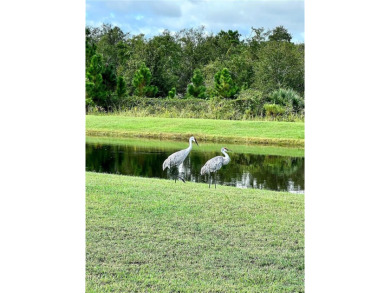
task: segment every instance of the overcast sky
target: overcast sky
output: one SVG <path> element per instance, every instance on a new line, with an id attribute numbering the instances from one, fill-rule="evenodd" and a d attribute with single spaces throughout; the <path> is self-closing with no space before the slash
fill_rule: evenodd
<path id="1" fill-rule="evenodd" d="M 222 1 L 216 0 L 118 0 L 111 1 L 105 0 L 86 0 L 86 25 L 99 26 L 103 23 L 110 23 L 121 28 L 125 32 L 136 34 L 142 33 L 149 37 L 159 34 L 165 29 L 172 31 L 178 31 L 184 28 L 198 27 L 204 25 L 207 31 L 217 33 L 221 30 L 238 30 L 244 37 L 250 35 L 251 27 L 271 29 L 281 24 L 292 34 L 294 42 L 304 42 L 304 0 L 226 0 Z"/>

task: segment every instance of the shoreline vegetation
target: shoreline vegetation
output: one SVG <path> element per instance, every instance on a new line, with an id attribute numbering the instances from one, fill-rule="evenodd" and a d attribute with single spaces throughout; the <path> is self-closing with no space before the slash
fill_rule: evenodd
<path id="1" fill-rule="evenodd" d="M 86 172 L 86 292 L 121 292 L 138 291 L 191 292 L 197 291 L 208 292 L 213 291 L 300 292 L 304 290 L 304 195 L 264 190 L 242 189 L 225 186 L 209 189 L 207 184 L 191 183 L 181 184 L 168 180 Z"/>
<path id="2" fill-rule="evenodd" d="M 260 121 L 304 122 L 304 111 L 298 112 L 292 110 L 291 106 L 287 112 L 277 105 L 271 106 L 266 104 L 266 99 L 257 92 L 252 90 L 246 90 L 241 93 L 237 99 L 224 99 L 216 98 L 207 100 L 196 98 L 154 98 L 131 96 L 122 100 L 120 104 L 114 106 L 107 109 L 98 106 L 90 107 L 86 109 L 87 114 L 100 115 L 111 115 L 135 117 L 183 118 L 206 119 L 229 120 Z"/>
<path id="3" fill-rule="evenodd" d="M 304 122 L 257 121 L 218 120 L 208 119 L 172 118 L 144 117 L 132 117 L 113 115 L 86 115 L 86 136 L 103 136 L 127 138 L 135 137 L 144 138 L 154 138 L 172 140 L 187 140 L 189 136 L 193 135 L 199 140 L 207 142 L 220 142 L 254 144 L 277 146 L 286 146 L 304 148 Z"/>

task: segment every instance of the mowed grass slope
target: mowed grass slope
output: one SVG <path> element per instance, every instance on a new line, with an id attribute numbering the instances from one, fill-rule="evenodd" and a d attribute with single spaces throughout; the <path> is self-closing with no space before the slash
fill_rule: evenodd
<path id="1" fill-rule="evenodd" d="M 188 138 L 189 135 L 193 135 L 200 139 L 207 141 L 247 142 L 280 145 L 285 145 L 304 146 L 304 122 L 283 122 L 261 121 L 245 121 L 223 120 L 197 119 L 166 118 L 148 117 L 132 117 L 109 115 L 86 115 L 86 129 L 87 135 L 100 135 L 123 136 L 156 137 L 173 139 L 178 138 Z"/>
<path id="2" fill-rule="evenodd" d="M 207 184 L 186 183 L 155 179 L 94 173 L 86 172 L 86 282 L 87 292 L 304 292 L 304 196 L 300 195 L 278 192 L 219 186 L 215 189 L 209 189 Z"/>

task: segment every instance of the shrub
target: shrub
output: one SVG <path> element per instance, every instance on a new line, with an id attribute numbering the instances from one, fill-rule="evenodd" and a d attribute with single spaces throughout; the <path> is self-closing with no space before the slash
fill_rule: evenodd
<path id="1" fill-rule="evenodd" d="M 208 100 L 193 98 L 181 99 L 177 96 L 174 98 L 164 99 L 133 96 L 123 98 L 114 108 L 108 109 L 108 113 L 113 113 L 135 117 L 145 117 L 147 116 L 173 118 L 191 118 L 237 120 L 267 120 L 290 121 L 301 121 L 305 118 L 302 114 L 284 113 L 284 106 L 276 105 L 276 111 L 273 105 L 267 107 L 263 104 L 265 99 L 260 93 L 252 90 L 246 90 L 241 93 L 237 99 L 233 100 L 225 99 L 218 97 Z M 87 112 L 96 114 L 101 112 L 95 107 L 88 107 Z M 268 116 L 264 117 L 263 111 L 268 108 Z"/>
<path id="2" fill-rule="evenodd" d="M 91 98 L 86 97 L 85 102 L 86 108 L 86 112 L 88 112 L 86 113 L 91 112 L 91 110 L 95 105 L 95 104 Z"/>
<path id="3" fill-rule="evenodd" d="M 289 111 L 287 112 L 293 112 L 297 113 L 301 112 L 304 108 L 304 102 L 303 98 L 300 97 L 298 93 L 293 90 L 289 89 L 280 89 L 273 91 L 270 95 L 270 101 L 275 104 L 283 106 Z"/>
<path id="4" fill-rule="evenodd" d="M 247 90 L 242 90 L 239 94 L 237 99 L 232 101 L 234 107 L 241 112 L 244 113 L 243 119 L 250 119 L 254 117 L 258 117 L 263 116 L 263 107 L 266 102 L 266 100 L 262 92 L 258 90 L 250 89 L 245 89 Z"/>
<path id="5" fill-rule="evenodd" d="M 265 104 L 264 107 L 265 112 L 267 117 L 276 117 L 280 115 L 283 115 L 286 111 L 285 107 L 275 104 Z"/>
<path id="6" fill-rule="evenodd" d="M 153 85 L 149 85 L 151 86 L 146 86 L 145 89 L 145 96 L 148 97 L 155 97 L 158 91 L 158 87 Z"/>
<path id="7" fill-rule="evenodd" d="M 174 98 L 176 95 L 176 89 L 174 86 L 168 93 L 168 97 L 170 98 Z"/>

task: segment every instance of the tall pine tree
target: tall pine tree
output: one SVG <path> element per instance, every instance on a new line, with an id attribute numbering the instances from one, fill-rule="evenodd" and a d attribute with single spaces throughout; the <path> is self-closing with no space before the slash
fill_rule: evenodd
<path id="1" fill-rule="evenodd" d="M 116 91 L 118 98 L 120 99 L 126 95 L 126 84 L 123 77 L 121 76 L 119 76 L 117 80 L 117 84 Z"/>
<path id="2" fill-rule="evenodd" d="M 144 63 L 143 63 L 140 68 L 136 72 L 134 76 L 132 82 L 132 84 L 135 88 L 135 92 L 134 90 L 135 95 L 140 96 L 155 96 L 157 93 L 158 89 L 156 86 L 150 85 L 151 79 L 152 76 L 149 67 L 148 69 Z"/>
<path id="3" fill-rule="evenodd" d="M 92 57 L 91 61 L 86 73 L 86 83 L 87 103 L 92 104 L 103 105 L 107 96 L 107 93 L 104 86 L 102 72 L 103 74 L 103 68 L 102 55 L 98 54 Z"/>
<path id="4" fill-rule="evenodd" d="M 225 68 L 215 74 L 214 79 L 214 84 L 215 90 L 219 96 L 223 97 L 224 98 L 231 98 L 238 92 L 239 88 L 235 83 L 232 78 L 230 73 L 227 68 Z"/>
<path id="5" fill-rule="evenodd" d="M 189 84 L 187 88 L 187 93 L 192 96 L 196 98 L 202 98 L 202 99 L 206 98 L 206 89 L 203 75 L 199 69 L 195 69 L 193 77 L 191 79 L 192 83 Z"/>

